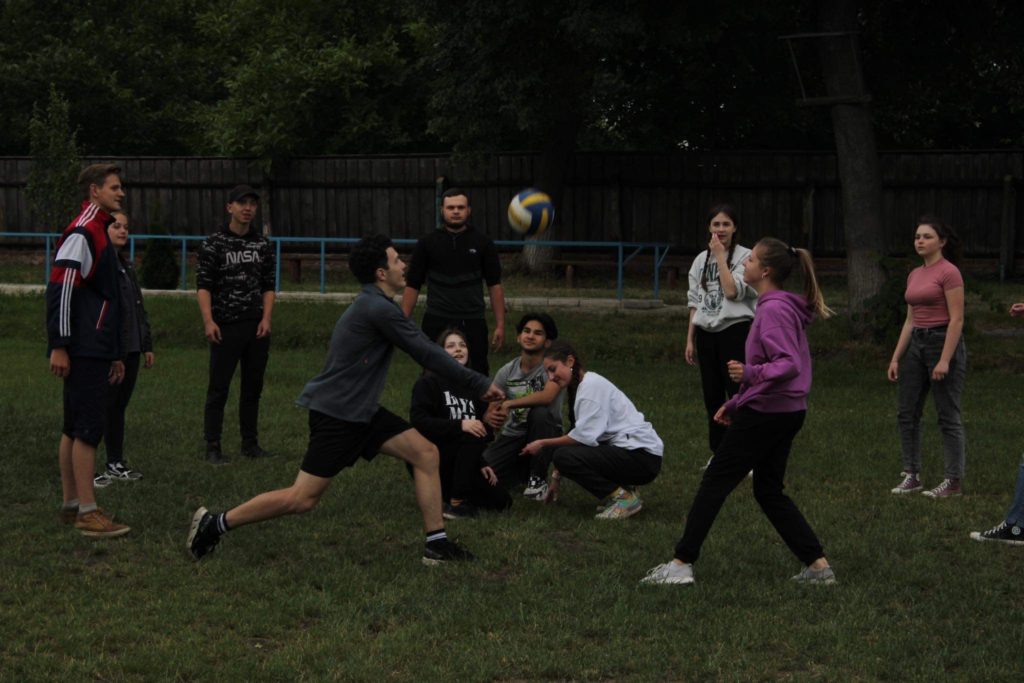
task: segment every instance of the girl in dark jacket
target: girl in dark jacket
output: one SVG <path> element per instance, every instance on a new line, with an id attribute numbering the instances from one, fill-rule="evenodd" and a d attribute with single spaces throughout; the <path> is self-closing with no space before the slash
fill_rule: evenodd
<path id="1" fill-rule="evenodd" d="M 119 250 L 119 281 L 123 327 L 122 336 L 125 346 L 125 375 L 122 383 L 110 385 L 107 394 L 107 415 L 104 436 L 107 459 L 106 469 L 93 480 L 96 487 L 105 487 L 116 481 L 134 481 L 142 478 L 141 473 L 128 467 L 124 460 L 123 448 L 125 431 L 125 413 L 133 393 L 140 366 L 151 369 L 154 362 L 150 326 L 133 265 L 121 250 L 128 243 L 128 217 L 123 213 L 118 212 L 111 215 L 115 220 L 107 228 L 109 237 L 115 248 Z"/>
<path id="2" fill-rule="evenodd" d="M 451 383 L 426 370 L 413 387 L 409 421 L 422 434 L 436 445 L 440 453 L 440 473 L 445 519 L 476 516 L 478 509 L 507 509 L 511 504 L 511 496 L 502 488 L 489 485 L 481 473 L 481 455 L 492 438 L 491 430 L 481 420 L 486 406 L 465 388 Z M 468 363 L 470 356 L 464 332 L 455 328 L 446 328 L 438 338 L 438 342 L 450 356 L 463 365 Z"/>

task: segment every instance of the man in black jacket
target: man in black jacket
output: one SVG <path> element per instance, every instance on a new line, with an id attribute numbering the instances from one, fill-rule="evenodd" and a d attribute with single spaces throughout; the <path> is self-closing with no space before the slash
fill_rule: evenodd
<path id="1" fill-rule="evenodd" d="M 492 240 L 469 224 L 471 209 L 468 197 L 463 190 L 451 188 L 442 195 L 442 217 L 444 228 L 421 238 L 417 243 L 406 275 L 407 281 L 402 300 L 402 309 L 406 316 L 411 316 L 423 284 L 428 284 L 427 309 L 422 321 L 422 329 L 429 339 L 435 339 L 446 327 L 455 327 L 465 332 L 470 350 L 470 368 L 489 376 L 488 346 L 498 351 L 504 344 L 505 303 L 501 279 L 501 266 L 496 248 Z M 495 326 L 489 345 L 481 280 L 486 283 L 495 320 Z"/>

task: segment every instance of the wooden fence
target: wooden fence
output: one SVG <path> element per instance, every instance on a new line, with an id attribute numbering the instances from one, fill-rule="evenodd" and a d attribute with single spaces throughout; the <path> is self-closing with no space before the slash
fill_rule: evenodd
<path id="1" fill-rule="evenodd" d="M 137 233 L 161 229 L 174 234 L 200 235 L 210 233 L 223 219 L 226 190 L 238 183 L 260 184 L 269 196 L 273 235 L 283 236 L 357 237 L 373 230 L 414 239 L 435 226 L 435 180 L 440 177 L 469 191 L 476 224 L 495 238 L 514 239 L 503 215 L 513 193 L 533 184 L 540 156 L 529 153 L 493 154 L 476 163 L 444 155 L 364 156 L 297 158 L 282 166 L 269 186 L 254 165 L 245 159 L 144 157 L 89 159 L 119 162 L 124 167 L 129 207 Z M 844 238 L 835 156 L 829 152 L 765 152 L 631 153 L 576 153 L 551 239 L 656 241 L 672 243 L 676 253 L 694 253 L 706 244 L 705 212 L 714 202 L 727 201 L 738 207 L 745 244 L 767 233 L 811 248 L 821 256 L 843 256 Z M 986 257 L 1017 253 L 1024 244 L 1021 215 L 1014 193 L 1024 173 L 1024 151 L 882 152 L 885 227 L 892 250 L 908 252 L 915 218 L 926 210 L 946 218 L 961 230 L 968 255 Z M 0 231 L 43 231 L 30 213 L 24 191 L 30 158 L 0 158 Z"/>

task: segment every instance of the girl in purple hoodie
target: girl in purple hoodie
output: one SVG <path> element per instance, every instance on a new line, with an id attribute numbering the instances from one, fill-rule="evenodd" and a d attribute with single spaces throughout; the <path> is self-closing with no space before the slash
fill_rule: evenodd
<path id="1" fill-rule="evenodd" d="M 729 361 L 730 377 L 741 384 L 738 392 L 719 409 L 714 419 L 728 428 L 705 473 L 688 514 L 685 530 L 671 561 L 654 567 L 641 582 L 653 584 L 693 584 L 693 565 L 717 515 L 729 494 L 752 469 L 754 496 L 771 523 L 805 568 L 792 579 L 810 583 L 834 583 L 835 578 L 817 537 L 792 500 L 783 491 L 785 470 L 792 442 L 804 422 L 811 379 L 811 360 L 805 329 L 815 315 L 826 319 L 832 313 L 823 300 L 809 251 L 790 247 L 774 238 L 760 240 L 746 260 L 744 282 L 758 291 L 758 307 L 745 345 L 746 363 Z M 801 269 L 806 284 L 804 297 L 781 289 L 796 265 Z"/>

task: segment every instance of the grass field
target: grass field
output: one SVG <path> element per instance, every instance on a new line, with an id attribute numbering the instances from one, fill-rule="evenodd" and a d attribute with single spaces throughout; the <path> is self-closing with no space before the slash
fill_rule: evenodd
<path id="1" fill-rule="evenodd" d="M 191 512 L 201 503 L 218 510 L 293 479 L 306 444 L 306 413 L 292 404 L 303 384 L 321 368 L 327 338 L 341 308 L 327 303 L 279 302 L 261 421 L 264 445 L 279 457 L 213 468 L 199 461 L 207 357 L 194 301 L 155 298 L 147 303 L 155 329 L 157 366 L 141 375 L 129 413 L 128 461 L 146 475 L 143 480 L 98 491 L 99 503 L 134 527 L 130 536 L 107 542 L 90 541 L 57 524 L 60 383 L 46 373 L 42 296 L 0 297 L 4 370 L 0 375 L 0 494 L 5 502 L 0 589 L 0 681 L 640 680 L 1022 680 L 1024 551 L 969 541 L 967 533 L 996 524 L 1008 505 L 1022 446 L 1024 338 L 1008 331 L 1021 328 L 989 301 L 970 300 L 970 367 L 964 405 L 969 453 L 964 498 L 945 502 L 889 495 L 900 471 L 893 388 L 883 377 L 890 349 L 847 343 L 841 318 L 812 328 L 816 366 L 808 419 L 789 464 L 788 488 L 822 539 L 841 583 L 831 587 L 800 587 L 787 580 L 799 567 L 757 508 L 745 482 L 728 501 L 708 539 L 692 587 L 640 587 L 637 582 L 652 565 L 669 559 L 708 453 L 697 371 L 681 362 L 684 318 L 615 314 L 593 317 L 555 312 L 563 336 L 576 341 L 591 367 L 616 382 L 651 420 L 667 445 L 662 476 L 643 490 L 646 511 L 624 522 L 597 522 L 592 498 L 568 481 L 555 507 L 518 500 L 509 514 L 450 523 L 449 531 L 480 557 L 472 565 L 431 569 L 419 565 L 422 536 L 411 486 L 400 464 L 383 456 L 341 474 L 317 511 L 233 531 L 207 561 L 191 563 L 183 547 Z M 382 402 L 404 415 L 418 369 L 399 353 Z M 928 408 L 924 478 L 928 485 L 941 479 L 941 458 L 934 412 Z M 225 450 L 235 454 L 235 382 L 226 415 Z M 1024 299 L 1018 286 L 997 292 L 1006 302 Z M 492 367 L 512 356 L 510 351 L 492 358 Z"/>

